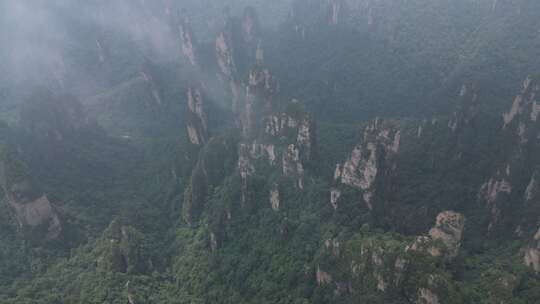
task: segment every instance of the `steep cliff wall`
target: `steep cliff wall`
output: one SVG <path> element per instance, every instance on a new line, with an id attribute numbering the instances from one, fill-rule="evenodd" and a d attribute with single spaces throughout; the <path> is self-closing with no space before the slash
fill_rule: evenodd
<path id="1" fill-rule="evenodd" d="M 195 87 L 193 88 L 189 88 L 186 94 L 187 100 L 187 119 L 186 126 L 190 142 L 195 145 L 203 145 L 207 142 L 208 138 L 208 125 L 207 118 L 203 96 L 200 88 Z"/>
<path id="2" fill-rule="evenodd" d="M 538 209 L 529 203 L 535 190 L 535 170 L 537 165 L 540 146 L 539 138 L 540 134 L 540 125 L 537 119 L 538 106 L 537 95 L 540 88 L 536 81 L 529 77 L 523 81 L 521 92 L 515 97 L 509 110 L 503 114 L 503 123 L 501 127 L 500 136 L 507 146 L 503 150 L 503 154 L 498 164 L 495 164 L 496 172 L 481 187 L 479 191 L 479 199 L 485 202 L 490 213 L 489 231 L 505 223 L 509 223 L 519 231 L 527 230 L 529 234 L 536 228 L 524 222 L 520 223 L 515 221 L 515 215 L 520 214 L 528 219 L 538 216 Z"/>
<path id="3" fill-rule="evenodd" d="M 375 208 L 373 204 L 377 191 L 376 182 L 384 180 L 385 186 L 388 187 L 393 173 L 397 164 L 394 156 L 399 152 L 400 142 L 400 131 L 393 126 L 384 122 L 380 119 L 377 119 L 365 128 L 363 142 L 355 147 L 349 159 L 343 164 L 336 165 L 336 170 L 334 176 L 337 183 L 353 187 L 362 191 L 363 200 L 369 209 Z"/>

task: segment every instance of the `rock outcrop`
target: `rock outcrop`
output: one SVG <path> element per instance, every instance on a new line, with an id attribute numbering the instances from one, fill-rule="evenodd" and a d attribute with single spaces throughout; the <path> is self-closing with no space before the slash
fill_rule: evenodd
<path id="1" fill-rule="evenodd" d="M 242 203 L 246 203 L 248 199 L 248 180 L 251 175 L 255 172 L 255 168 L 252 161 L 253 157 L 249 150 L 249 147 L 245 144 L 241 144 L 239 150 L 238 166 L 238 170 L 241 180 L 241 199 Z"/>
<path id="2" fill-rule="evenodd" d="M 203 145 L 207 142 L 208 138 L 208 130 L 206 113 L 204 107 L 204 101 L 202 93 L 200 88 L 189 88 L 187 92 L 187 119 L 186 125 L 189 139 L 192 144 L 197 145 Z"/>
<path id="3" fill-rule="evenodd" d="M 225 87 L 225 89 L 231 101 L 231 110 L 236 117 L 237 124 L 242 127 L 241 117 L 245 114 L 241 112 L 245 108 L 244 104 L 247 100 L 245 89 L 247 86 L 243 84 L 238 74 L 238 70 L 235 60 L 235 48 L 240 46 L 235 46 L 232 41 L 233 31 L 230 25 L 231 22 L 227 16 L 224 29 L 219 33 L 215 40 L 215 51 L 218 68 L 218 76 Z"/>
<path id="4" fill-rule="evenodd" d="M 540 148 L 540 123 L 538 119 L 538 105 L 537 96 L 540 89 L 540 85 L 529 76 L 522 84 L 521 92 L 515 97 L 509 110 L 503 114 L 503 123 L 500 138 L 506 145 L 499 169 L 480 187 L 479 200 L 485 202 L 491 217 L 488 228 L 489 232 L 505 223 L 516 224 L 509 214 L 516 210 L 522 209 L 523 218 L 530 218 L 534 215 L 538 216 L 538 209 L 528 202 L 534 199 L 537 186 L 535 170 L 537 165 L 538 159 L 530 155 L 538 155 Z M 529 225 L 526 223 L 522 223 L 516 228 L 516 232 L 522 230 L 522 224 Z M 517 193 L 516 189 L 525 189 L 523 196 L 520 195 L 524 192 Z M 525 178 L 530 178 L 527 184 L 523 183 Z"/>
<path id="5" fill-rule="evenodd" d="M 244 98 L 243 102 L 237 103 L 237 107 L 235 111 L 238 117 L 238 121 L 241 127 L 242 135 L 246 138 L 253 138 L 261 128 L 263 128 L 262 122 L 265 116 L 272 112 L 276 106 L 276 97 L 279 92 L 279 84 L 267 68 L 260 66 L 256 66 L 249 71 L 248 80 L 245 90 Z"/>
<path id="6" fill-rule="evenodd" d="M 187 17 L 185 17 L 179 22 L 178 26 L 178 30 L 180 37 L 182 52 L 184 56 L 191 65 L 195 67 L 199 67 L 199 57 L 197 42 L 194 36 L 191 26 Z"/>
<path id="7" fill-rule="evenodd" d="M 391 176 L 396 166 L 395 156 L 399 151 L 401 137 L 398 129 L 391 125 L 384 122 L 380 119 L 377 119 L 365 129 L 363 142 L 355 147 L 349 159 L 342 165 L 338 164 L 336 168 L 335 179 L 339 183 L 353 187 L 362 191 L 363 196 L 363 200 L 367 205 L 369 209 L 373 209 L 373 199 L 377 190 L 375 186 L 375 182 L 377 178 L 387 178 Z"/>
<path id="8" fill-rule="evenodd" d="M 130 282 L 129 280 L 126 284 L 126 289 L 128 304 L 136 304 L 134 292 L 132 288 L 130 288 Z"/>
<path id="9" fill-rule="evenodd" d="M 59 237 L 62 231 L 62 225 L 56 210 L 47 197 L 34 183 L 30 177 L 26 165 L 17 159 L 14 152 L 0 146 L 0 184 L 3 195 L 2 199 L 7 203 L 7 207 L 12 211 L 21 229 L 29 230 L 33 233 L 41 234 L 38 238 L 44 237 L 48 241 Z"/>
<path id="10" fill-rule="evenodd" d="M 537 232 L 529 243 L 524 250 L 523 260 L 525 265 L 534 271 L 538 273 L 540 272 L 540 227 Z"/>
<path id="11" fill-rule="evenodd" d="M 509 111 L 503 114 L 504 123 L 503 128 L 508 128 L 513 123 L 528 125 L 537 121 L 540 113 L 540 103 L 537 99 L 540 88 L 540 84 L 529 77 L 522 83 L 522 90 L 520 94 L 516 96 Z"/>
<path id="12" fill-rule="evenodd" d="M 231 38 L 231 34 L 225 30 L 220 33 L 216 39 L 215 45 L 217 62 L 221 73 L 224 78 L 227 82 L 233 80 L 237 73 L 237 70 L 234 58 L 234 50 Z"/>
<path id="13" fill-rule="evenodd" d="M 316 280 L 318 285 L 328 284 L 332 282 L 332 279 L 331 275 L 326 272 L 321 270 L 319 266 L 317 269 L 316 276 Z"/>
<path id="14" fill-rule="evenodd" d="M 446 257 L 453 258 L 457 256 L 461 245 L 465 223 L 465 217 L 461 214 L 451 211 L 446 211 L 439 214 L 436 220 L 436 224 L 429 232 L 429 236 L 434 240 L 440 240 L 445 246 Z"/>
<path id="15" fill-rule="evenodd" d="M 454 132 L 467 126 L 471 123 L 478 114 L 479 110 L 478 97 L 475 86 L 471 84 L 464 84 L 461 88 L 459 95 L 460 101 L 458 108 L 454 113 L 452 118 L 448 121 L 448 127 Z"/>
<path id="16" fill-rule="evenodd" d="M 485 200 L 488 204 L 493 205 L 503 193 L 508 194 L 512 193 L 512 187 L 508 180 L 510 173 L 509 169 L 502 172 L 500 171 L 493 177 L 488 181 L 482 185 L 479 194 L 481 198 Z"/>
<path id="17" fill-rule="evenodd" d="M 520 141 L 516 141 L 517 144 L 524 145 L 530 142 L 537 144 L 540 134 L 540 123 L 538 119 L 540 112 L 540 101 L 538 101 L 538 95 L 540 91 L 540 84 L 529 77 L 523 83 L 521 93 L 515 97 L 511 107 L 508 112 L 503 114 L 503 118 L 504 122 L 503 129 L 513 134 Z"/>
<path id="18" fill-rule="evenodd" d="M 46 228 L 46 239 L 54 239 L 58 237 L 62 230 L 61 223 L 57 214 L 52 205 L 45 194 L 36 199 L 29 201 L 17 201 L 12 198 L 8 198 L 7 201 L 14 211 L 18 222 L 21 228 L 29 227 L 33 228 L 37 228 L 44 224 Z"/>
<path id="19" fill-rule="evenodd" d="M 330 202 L 334 210 L 336 210 L 338 207 L 338 202 L 342 194 L 341 190 L 334 188 L 332 188 L 330 194 Z"/>
<path id="20" fill-rule="evenodd" d="M 452 284 L 444 275 L 441 270 L 426 267 L 435 259 L 448 261 L 457 255 L 461 243 L 465 220 L 463 215 L 450 211 L 446 211 L 438 214 L 436 223 L 427 236 L 419 236 L 413 241 L 395 236 L 391 238 L 387 236 L 370 233 L 356 236 L 347 241 L 340 241 L 334 238 L 325 240 L 316 275 L 317 285 L 333 286 L 335 295 L 350 294 L 360 294 L 376 291 L 384 293 L 403 292 L 410 302 L 419 303 L 438 303 L 443 301 L 441 292 L 445 294 L 452 288 Z M 404 287 L 413 282 L 414 288 Z"/>
<path id="21" fill-rule="evenodd" d="M 277 184 L 273 184 L 271 189 L 270 192 L 270 202 L 271 206 L 274 211 L 279 211 L 280 205 L 280 196 L 279 187 Z"/>
<path id="22" fill-rule="evenodd" d="M 501 213 L 500 200 L 504 200 L 506 198 L 511 194 L 512 190 L 512 186 L 509 181 L 510 173 L 509 166 L 506 167 L 508 168 L 503 171 L 498 171 L 497 173 L 481 186 L 478 196 L 480 200 L 485 201 L 490 212 L 491 219 L 489 224 L 488 231 L 491 231 L 494 226 L 499 220 Z"/>
<path id="23" fill-rule="evenodd" d="M 529 204 L 533 204 L 539 202 L 540 202 L 540 171 L 538 168 L 533 174 L 527 187 L 525 191 L 524 196 L 525 202 Z"/>
<path id="24" fill-rule="evenodd" d="M 407 247 L 407 250 L 416 251 L 421 251 L 429 253 L 432 257 L 442 257 L 447 260 L 450 260 L 454 258 L 458 255 L 462 240 L 465 223 L 465 218 L 462 214 L 451 211 L 444 211 L 437 216 L 435 226 L 431 228 L 427 236 L 421 236 L 417 237 L 414 243 Z"/>
<path id="25" fill-rule="evenodd" d="M 299 189 L 304 189 L 304 173 L 306 164 L 313 159 L 314 151 L 316 147 L 316 133 L 313 121 L 304 111 L 296 101 L 291 102 L 289 109 L 284 112 L 275 111 L 273 92 L 268 94 L 268 88 L 265 84 L 260 91 L 262 96 L 267 96 L 256 100 L 265 101 L 260 107 L 256 107 L 257 117 L 263 117 L 262 123 L 256 124 L 254 129 L 248 134 L 242 133 L 245 141 L 241 144 L 238 168 L 241 176 L 243 188 L 243 198 L 247 197 L 247 178 L 256 171 L 255 164 L 262 157 L 268 161 L 263 162 L 268 164 L 275 169 L 279 168 L 282 176 L 294 180 L 295 186 Z"/>
<path id="26" fill-rule="evenodd" d="M 287 148 L 283 154 L 282 161 L 282 169 L 283 175 L 289 177 L 293 177 L 296 181 L 296 186 L 300 189 L 304 188 L 303 176 L 304 178 L 304 168 L 300 158 L 300 151 L 295 144 L 290 144 Z"/>
<path id="27" fill-rule="evenodd" d="M 277 212 L 282 209 L 286 200 L 286 192 L 281 192 L 283 183 L 293 183 L 297 189 L 304 189 L 306 164 L 312 160 L 316 154 L 316 134 L 314 122 L 297 101 L 284 105 L 280 101 L 280 86 L 278 81 L 264 64 L 264 51 L 262 47 L 262 39 L 255 10 L 247 8 L 242 19 L 239 29 L 229 16 L 223 28 L 215 40 L 215 51 L 217 63 L 217 73 L 231 102 L 230 112 L 237 132 L 235 146 L 229 146 L 225 149 L 219 144 L 215 145 L 223 136 L 210 137 L 200 89 L 192 88 L 188 91 L 188 115 L 187 128 L 190 142 L 202 147 L 197 163 L 184 193 L 183 210 L 183 218 L 190 226 L 195 226 L 212 201 L 209 197 L 211 189 L 220 185 L 227 175 L 234 171 L 239 187 L 239 211 L 229 206 L 209 221 L 219 223 L 209 229 L 210 248 L 216 250 L 226 237 L 223 226 L 234 216 L 234 212 L 248 212 L 254 205 L 255 189 L 259 189 L 261 177 L 271 176 L 264 185 L 270 208 Z M 220 154 L 217 149 L 228 150 L 236 156 L 234 162 L 236 170 L 232 170 L 218 163 L 229 156 L 218 159 L 209 154 Z"/>
<path id="28" fill-rule="evenodd" d="M 421 304 L 438 304 L 440 303 L 438 294 L 436 293 L 434 289 L 436 288 L 436 277 L 434 276 L 429 276 L 427 281 L 427 285 L 428 286 L 419 288 L 418 293 L 418 297 L 416 301 L 416 303 Z"/>

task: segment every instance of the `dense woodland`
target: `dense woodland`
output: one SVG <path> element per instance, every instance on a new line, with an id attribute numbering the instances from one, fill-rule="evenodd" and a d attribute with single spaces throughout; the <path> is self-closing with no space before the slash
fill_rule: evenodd
<path id="1" fill-rule="evenodd" d="M 540 303 L 540 34 L 540 2 L 535 0 L 284 0 L 266 1 L 230 0 L 88 1 L 84 0 L 30 1 L 0 1 L 0 209 L 0 304 L 144 303 L 324 303 L 515 304 Z"/>

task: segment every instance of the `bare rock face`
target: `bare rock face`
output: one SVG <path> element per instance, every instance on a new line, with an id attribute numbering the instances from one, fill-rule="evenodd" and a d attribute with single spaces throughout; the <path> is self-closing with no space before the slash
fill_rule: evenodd
<path id="1" fill-rule="evenodd" d="M 130 282 L 129 280 L 126 284 L 126 288 L 128 304 L 136 304 L 135 297 L 133 290 L 130 287 Z"/>
<path id="2" fill-rule="evenodd" d="M 279 211 L 280 205 L 280 194 L 279 189 L 277 184 L 275 184 L 272 187 L 271 191 L 270 189 L 270 202 L 271 206 L 274 211 Z"/>
<path id="3" fill-rule="evenodd" d="M 539 84 L 534 81 L 529 77 L 523 82 L 522 86 L 522 90 L 520 94 L 516 96 L 511 107 L 509 111 L 503 114 L 504 124 L 503 128 L 507 128 L 513 121 L 520 120 L 518 121 L 528 120 L 536 122 L 538 117 L 540 104 L 537 100 L 537 95 L 540 88 Z"/>
<path id="4" fill-rule="evenodd" d="M 498 177 L 493 177 L 488 181 L 482 185 L 479 194 L 479 196 L 483 199 L 489 204 L 494 204 L 502 193 L 508 194 L 512 192 L 512 188 L 511 184 L 507 180 L 509 174 L 499 172 L 496 176 Z"/>
<path id="5" fill-rule="evenodd" d="M 378 171 L 377 162 L 376 146 L 372 143 L 371 143 L 366 146 L 367 156 L 363 155 L 362 147 L 360 146 L 355 147 L 350 158 L 343 166 L 343 170 L 341 174 L 342 183 L 362 189 L 367 190 L 370 188 L 374 181 Z"/>
<path id="6" fill-rule="evenodd" d="M 540 91 L 540 85 L 529 77 L 523 82 L 520 94 L 516 96 L 509 111 L 503 114 L 503 118 L 504 122 L 503 129 L 514 134 L 515 138 L 519 138 L 518 144 L 523 145 L 529 142 L 535 142 L 540 134 L 539 127 L 538 118 L 540 111 L 540 101 L 538 101 L 538 94 Z"/>
<path id="7" fill-rule="evenodd" d="M 249 71 L 249 78 L 248 82 L 250 87 L 254 90 L 257 90 L 258 95 L 262 96 L 268 102 L 273 101 L 268 99 L 270 99 L 279 93 L 279 83 L 271 73 L 269 69 L 260 67 L 255 67 Z M 274 106 L 270 103 L 271 104 L 264 104 L 269 107 Z"/>
<path id="8" fill-rule="evenodd" d="M 454 258 L 458 255 L 462 240 L 465 223 L 465 218 L 462 214 L 451 211 L 444 211 L 437 216 L 436 223 L 427 236 L 418 236 L 412 245 L 407 246 L 407 251 L 421 251 L 429 253 L 432 257 L 441 257 L 450 260 Z"/>
<path id="9" fill-rule="evenodd" d="M 437 294 L 432 290 L 428 288 L 420 288 L 418 292 L 418 299 L 417 303 L 420 304 L 439 304 L 439 298 Z"/>
<path id="10" fill-rule="evenodd" d="M 313 156 L 313 147 L 315 144 L 316 137 L 314 133 L 315 131 L 314 124 L 312 120 L 308 118 L 305 118 L 300 121 L 298 128 L 297 141 L 298 146 L 301 148 L 302 152 L 303 159 L 307 160 L 311 160 Z"/>
<path id="11" fill-rule="evenodd" d="M 304 185 L 303 180 L 304 172 L 304 168 L 302 163 L 300 159 L 300 152 L 298 148 L 295 144 L 290 144 L 284 152 L 282 159 L 282 167 L 283 175 L 288 177 L 292 177 L 296 179 L 296 184 L 298 188 L 303 189 Z"/>
<path id="12" fill-rule="evenodd" d="M 457 109 L 454 113 L 452 118 L 448 121 L 448 127 L 454 132 L 463 127 L 470 124 L 473 119 L 477 116 L 478 112 L 478 97 L 476 91 L 475 86 L 471 84 L 464 84 L 461 88 L 459 95 L 460 99 L 460 104 Z"/>
<path id="13" fill-rule="evenodd" d="M 34 228 L 43 225 L 47 225 L 46 239 L 54 239 L 58 237 L 62 230 L 61 223 L 58 216 L 54 210 L 52 205 L 45 194 L 37 199 L 29 202 L 18 202 L 8 198 L 8 202 L 15 212 L 17 220 L 21 228 L 26 227 L 30 227 Z"/>
<path id="14" fill-rule="evenodd" d="M 256 171 L 255 163 L 260 159 L 266 159 L 270 166 L 275 166 L 277 159 L 276 148 L 274 144 L 269 144 L 259 143 L 256 140 L 250 143 L 241 143 L 239 147 L 239 154 L 237 168 L 241 181 L 241 199 L 242 203 L 246 203 L 248 200 L 248 180 Z M 279 210 L 279 192 L 271 192 L 271 201 L 274 210 L 275 205 Z M 275 202 L 272 198 L 278 198 Z M 277 193 L 277 197 L 272 196 Z"/>
<path id="15" fill-rule="evenodd" d="M 509 110 L 503 114 L 503 121 L 501 136 L 507 141 L 510 148 L 501 165 L 490 178 L 480 188 L 478 197 L 480 201 L 485 202 L 491 216 L 488 231 L 492 232 L 495 227 L 502 227 L 502 223 L 512 221 L 506 215 L 510 209 L 515 207 L 517 197 L 514 193 L 516 189 L 526 189 L 524 195 L 525 209 L 534 210 L 530 202 L 534 200 L 537 187 L 537 175 L 533 171 L 536 164 L 532 163 L 528 155 L 538 155 L 538 141 L 540 134 L 540 125 L 538 121 L 538 104 L 537 97 L 540 87 L 536 81 L 529 77 L 522 84 L 521 92 L 515 97 Z M 523 173 L 532 175 L 529 184 L 523 184 Z M 532 168 L 531 172 L 523 169 L 518 170 L 513 168 Z M 532 213 L 526 211 L 525 215 L 532 218 Z M 517 226 L 516 231 L 521 230 L 522 226 Z M 526 230 L 535 229 L 529 226 Z M 522 224 L 528 224 L 522 221 Z"/>
<path id="16" fill-rule="evenodd" d="M 242 182 L 243 203 L 247 195 L 248 178 L 256 171 L 256 164 L 263 164 L 257 161 L 263 159 L 271 167 L 279 168 L 283 176 L 291 178 L 299 189 L 304 189 L 304 171 L 305 163 L 312 159 L 316 143 L 314 125 L 310 117 L 303 114 L 296 118 L 286 113 L 277 113 L 273 112 L 267 115 L 262 126 L 261 135 L 255 139 L 244 141 L 240 146 L 238 169 Z"/>
<path id="17" fill-rule="evenodd" d="M 255 139 L 250 145 L 246 144 L 242 144 L 247 148 L 246 152 L 248 157 L 254 160 L 263 158 L 267 160 L 270 165 L 272 166 L 276 164 L 277 154 L 275 145 L 270 143 L 260 143 Z"/>
<path id="18" fill-rule="evenodd" d="M 242 132 L 242 136 L 246 138 L 251 137 L 256 130 L 255 123 L 258 122 L 256 116 L 256 112 L 255 108 L 257 104 L 257 96 L 250 86 L 247 86 L 246 89 L 244 102 L 241 106 L 237 113 L 239 119 L 238 119 Z"/>
<path id="19" fill-rule="evenodd" d="M 264 61 L 264 51 L 262 47 L 262 40 L 260 36 L 260 27 L 257 14 L 253 7 L 247 7 L 244 12 L 241 22 L 241 31 L 242 41 L 233 41 L 234 29 L 231 18 L 226 14 L 224 28 L 218 35 L 215 41 L 215 50 L 217 62 L 219 69 L 218 75 L 226 86 L 231 98 L 231 108 L 236 117 L 236 123 L 243 131 L 245 137 L 250 136 L 251 132 L 262 118 L 260 109 L 265 105 L 267 110 L 272 107 L 267 105 L 272 102 L 274 96 L 279 90 L 279 85 L 268 69 L 263 67 Z M 235 59 L 237 49 L 241 53 L 247 55 L 247 63 L 256 65 L 250 68 L 247 82 L 242 80 L 243 72 L 239 73 Z M 244 61 L 244 57 L 236 59 Z"/>
<path id="20" fill-rule="evenodd" d="M 527 246 L 525 247 L 524 252 L 523 261 L 526 266 L 538 273 L 540 272 L 540 227 L 539 229 Z"/>
<path id="21" fill-rule="evenodd" d="M 436 225 L 429 232 L 429 236 L 434 240 L 441 240 L 445 245 L 448 258 L 453 258 L 457 256 L 460 248 L 465 224 L 465 217 L 461 214 L 451 211 L 446 211 L 439 214 L 436 220 Z"/>
<path id="22" fill-rule="evenodd" d="M 540 172 L 537 170 L 533 175 L 525 191 L 524 196 L 526 203 L 531 203 L 540 201 Z"/>
<path id="23" fill-rule="evenodd" d="M 226 80 L 230 80 L 236 78 L 236 65 L 234 59 L 234 50 L 230 36 L 230 34 L 226 31 L 222 31 L 218 36 L 215 43 L 217 60 L 220 71 L 223 76 Z"/>
<path id="24" fill-rule="evenodd" d="M 231 37 L 232 35 L 229 28 L 226 28 L 219 33 L 215 41 L 215 53 L 219 69 L 218 76 L 225 85 L 231 98 L 231 109 L 236 116 L 237 114 L 237 122 L 242 127 L 243 122 L 241 116 L 244 115 L 243 111 L 245 108 L 244 102 L 248 101 L 245 90 L 248 87 L 240 81 L 237 73 L 237 69 L 235 61 L 234 47 Z"/>
<path id="25" fill-rule="evenodd" d="M 293 134 L 294 138 L 290 138 L 300 150 L 300 158 L 304 161 L 310 161 L 313 157 L 313 151 L 316 145 L 316 127 L 313 121 L 309 115 L 303 115 L 300 117 L 294 117 L 287 113 L 282 113 L 280 114 L 274 113 L 267 116 L 265 120 L 265 133 L 270 136 L 277 138 L 287 136 L 287 134 Z"/>
<path id="26" fill-rule="evenodd" d="M 245 88 L 244 98 L 243 102 L 237 102 L 235 111 L 237 114 L 239 123 L 244 137 L 251 137 L 260 129 L 264 127 L 263 122 L 265 117 L 274 111 L 276 107 L 275 103 L 277 94 L 279 93 L 279 82 L 274 78 L 269 69 L 257 66 L 249 70 L 248 82 Z"/>
<path id="27" fill-rule="evenodd" d="M 284 112 L 275 111 L 273 101 L 275 92 L 273 82 L 269 80 L 269 73 L 263 69 L 260 74 L 251 74 L 248 88 L 254 92 L 252 100 L 243 111 L 242 123 L 243 127 L 250 126 L 249 132 L 242 132 L 243 140 L 240 145 L 238 167 L 242 183 L 242 201 L 246 203 L 248 194 L 248 179 L 256 170 L 256 164 L 263 165 L 257 160 L 264 159 L 272 167 L 280 168 L 282 176 L 288 177 L 295 181 L 296 187 L 303 189 L 304 163 L 311 160 L 315 143 L 315 132 L 313 123 L 309 115 L 303 113 L 294 115 Z M 257 118 L 263 116 L 261 120 Z"/>
<path id="28" fill-rule="evenodd" d="M 247 201 L 248 183 L 248 179 L 251 175 L 255 173 L 255 168 L 253 164 L 250 156 L 249 147 L 245 144 L 240 144 L 239 152 L 238 165 L 238 170 L 240 175 L 241 181 L 241 197 L 242 203 L 246 203 Z"/>
<path id="29" fill-rule="evenodd" d="M 192 29 L 187 18 L 184 18 L 180 23 L 178 27 L 181 42 L 182 50 L 183 55 L 192 66 L 197 67 L 199 66 L 198 52 L 195 38 L 194 37 Z"/>
<path id="30" fill-rule="evenodd" d="M 195 145 L 202 145 L 206 143 L 208 138 L 208 130 L 206 112 L 205 114 L 203 97 L 199 88 L 189 88 L 187 92 L 187 103 L 188 109 L 187 121 L 186 125 L 190 142 Z"/>
<path id="31" fill-rule="evenodd" d="M 387 124 L 383 123 L 381 119 L 377 119 L 365 129 L 363 143 L 356 146 L 352 152 L 350 157 L 342 166 L 338 165 L 335 174 L 336 179 L 343 184 L 359 189 L 363 191 L 363 198 L 369 208 L 373 209 L 372 200 L 376 191 L 374 184 L 377 177 L 390 174 L 394 169 L 396 165 L 395 160 L 395 156 L 399 151 L 401 135 L 399 130 Z"/>
<path id="32" fill-rule="evenodd" d="M 338 202 L 342 194 L 340 190 L 338 189 L 333 188 L 331 191 L 330 196 L 330 202 L 332 206 L 334 209 L 335 211 L 338 207 Z"/>
<path id="33" fill-rule="evenodd" d="M 535 101 L 532 105 L 532 110 L 530 115 L 531 121 L 535 121 L 534 122 L 538 121 L 538 117 L 540 116 L 540 103 Z"/>
<path id="34" fill-rule="evenodd" d="M 0 185 L 4 195 L 4 199 L 8 206 L 12 210 L 20 228 L 38 229 L 39 228 L 44 229 L 44 235 L 45 239 L 50 240 L 58 238 L 62 231 L 62 226 L 57 213 L 45 194 L 36 188 L 28 176 L 24 165 L 17 160 L 7 155 L 5 155 L 6 151 L 0 151 L 0 155 L 4 154 L 0 160 Z"/>
<path id="35" fill-rule="evenodd" d="M 330 284 L 332 282 L 332 278 L 331 275 L 324 271 L 320 269 L 320 267 L 317 268 L 316 276 L 316 280 L 318 285 Z"/>
<path id="36" fill-rule="evenodd" d="M 325 249 L 331 252 L 333 257 L 339 257 L 341 252 L 340 250 L 341 246 L 341 242 L 337 239 L 329 239 L 325 240 Z"/>

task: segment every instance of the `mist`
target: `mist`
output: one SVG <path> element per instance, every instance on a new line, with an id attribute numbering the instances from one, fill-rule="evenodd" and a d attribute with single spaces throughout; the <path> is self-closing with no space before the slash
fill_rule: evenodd
<path id="1" fill-rule="evenodd" d="M 540 303 L 540 0 L 0 0 L 0 304 L 127 303 L 131 304 L 258 303 L 413 303 L 417 304 Z"/>

